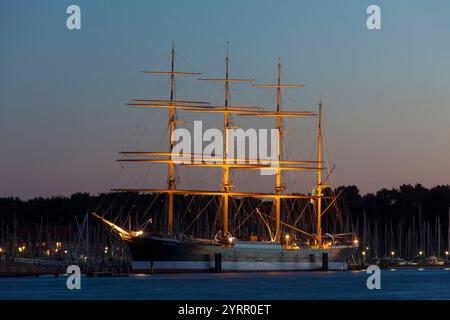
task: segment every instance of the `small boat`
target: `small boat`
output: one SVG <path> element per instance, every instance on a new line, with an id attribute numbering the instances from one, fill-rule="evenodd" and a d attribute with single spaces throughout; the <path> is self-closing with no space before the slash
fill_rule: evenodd
<path id="1" fill-rule="evenodd" d="M 435 256 L 432 256 L 425 258 L 423 261 L 424 264 L 432 266 L 441 266 L 445 265 L 445 261 Z"/>

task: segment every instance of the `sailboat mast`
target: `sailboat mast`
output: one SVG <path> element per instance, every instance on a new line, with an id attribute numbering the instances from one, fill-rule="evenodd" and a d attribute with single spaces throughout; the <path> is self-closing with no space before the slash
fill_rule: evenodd
<path id="1" fill-rule="evenodd" d="M 170 87 L 170 96 L 169 111 L 170 109 L 169 118 L 169 129 L 170 127 L 169 135 L 170 153 L 172 153 L 174 144 L 173 137 L 173 133 L 175 129 L 175 109 L 173 101 L 174 101 L 174 93 L 175 81 L 174 66 L 175 54 L 174 45 L 173 43 L 171 54 L 171 64 Z M 168 214 L 168 235 L 173 235 L 173 193 L 169 193 Z M 174 170 L 174 165 L 171 157 L 169 157 L 169 166 L 168 189 L 172 191 L 175 187 Z"/>
<path id="2" fill-rule="evenodd" d="M 280 194 L 282 192 L 281 181 L 281 171 L 280 167 L 281 155 L 281 117 L 280 113 L 281 109 L 281 65 L 282 64 L 278 63 L 277 70 L 277 132 L 277 157 L 278 163 L 276 175 L 276 186 L 275 190 L 276 194 Z M 280 241 L 281 225 L 280 220 L 281 222 L 281 198 L 277 197 L 275 201 L 275 220 L 276 226 L 275 237 L 275 241 Z"/>
<path id="3" fill-rule="evenodd" d="M 318 138 L 317 167 L 317 226 L 318 246 L 322 245 L 322 224 L 321 220 L 322 210 L 322 191 L 323 187 L 322 182 L 322 102 L 321 99 L 319 103 L 318 124 Z"/>
<path id="4" fill-rule="evenodd" d="M 225 98 L 224 109 L 225 107 L 224 116 L 224 126 L 225 140 L 223 157 L 224 161 L 223 184 L 223 190 L 226 192 L 223 196 L 223 233 L 224 237 L 229 231 L 228 222 L 228 215 L 229 197 L 227 193 L 230 191 L 229 178 L 229 168 L 227 159 L 228 155 L 229 145 L 229 114 L 228 110 L 229 90 L 229 65 L 228 46 L 227 49 L 225 63 Z"/>

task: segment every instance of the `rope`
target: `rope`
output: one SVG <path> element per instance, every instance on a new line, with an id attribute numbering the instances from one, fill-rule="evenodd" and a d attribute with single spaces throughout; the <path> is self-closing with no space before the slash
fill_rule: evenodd
<path id="1" fill-rule="evenodd" d="M 188 226 L 185 230 L 184 233 L 186 233 L 197 219 L 200 217 L 207 208 L 212 201 L 213 201 L 215 197 L 213 197 L 207 204 L 199 213 L 195 218 Z"/>

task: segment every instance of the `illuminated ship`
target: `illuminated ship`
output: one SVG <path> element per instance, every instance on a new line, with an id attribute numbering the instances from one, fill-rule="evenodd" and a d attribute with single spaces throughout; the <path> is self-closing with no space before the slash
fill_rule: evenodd
<path id="1" fill-rule="evenodd" d="M 281 111 L 281 88 L 302 88 L 301 84 L 281 84 L 281 63 L 277 67 L 277 84 L 252 84 L 253 87 L 277 89 L 276 111 L 266 111 L 259 107 L 230 105 L 229 101 L 230 83 L 248 83 L 253 79 L 239 79 L 229 77 L 229 63 L 228 48 L 225 60 L 225 76 L 221 78 L 199 78 L 203 80 L 224 83 L 225 95 L 223 105 L 212 106 L 208 103 L 175 99 L 175 77 L 180 76 L 196 76 L 200 73 L 174 71 L 175 51 L 171 50 L 171 71 L 143 71 L 148 74 L 170 76 L 170 96 L 168 100 L 145 99 L 134 99 L 128 105 L 149 109 L 160 108 L 167 110 L 169 115 L 168 125 L 169 129 L 168 150 L 163 152 L 132 151 L 120 152 L 125 158 L 117 161 L 145 163 L 160 163 L 168 165 L 167 189 L 134 188 L 112 189 L 118 192 L 165 194 L 167 202 L 163 227 L 158 229 L 147 226 L 144 230 L 134 230 L 118 225 L 100 214 L 92 213 L 96 218 L 104 223 L 129 246 L 132 258 L 132 272 L 152 272 L 236 271 L 346 269 L 348 260 L 357 245 L 357 239 L 350 232 L 333 234 L 323 232 L 323 216 L 336 207 L 339 196 L 326 182 L 331 174 L 325 166 L 322 153 L 322 101 L 318 107 L 318 112 L 304 111 Z M 202 155 L 189 153 L 192 163 L 182 163 L 175 158 L 173 134 L 177 124 L 176 111 L 211 113 L 222 113 L 224 117 L 224 144 L 220 162 L 206 161 Z M 229 158 L 228 151 L 229 143 L 230 116 L 267 117 L 275 120 L 277 135 L 277 159 L 268 164 L 253 160 Z M 308 161 L 282 159 L 282 119 L 287 117 L 300 117 L 317 118 L 317 158 Z M 174 201 L 185 196 L 209 197 L 219 199 L 216 218 L 220 221 L 219 228 L 210 231 L 211 236 L 206 238 L 183 232 L 182 226 L 173 227 L 180 220 L 179 205 L 174 206 Z M 221 187 L 219 191 L 177 189 L 174 169 L 178 166 L 213 167 L 223 170 Z M 266 170 L 275 170 L 275 181 L 272 193 L 237 192 L 230 180 L 230 170 Z M 230 207 L 230 201 L 247 201 L 248 199 L 261 201 L 270 210 L 262 210 L 260 205 L 255 206 L 246 219 L 259 223 L 265 228 L 265 232 L 247 234 L 230 229 L 230 218 L 237 214 L 241 206 Z M 315 173 L 315 186 L 312 194 L 287 193 L 283 181 L 283 171 L 304 171 Z M 287 206 L 287 201 L 299 201 L 312 212 L 314 222 L 309 224 L 309 232 L 297 225 L 304 212 L 290 212 L 289 218 L 283 219 L 282 208 Z M 328 178 L 322 178 L 326 172 Z M 201 216 L 202 211 L 194 216 Z"/>

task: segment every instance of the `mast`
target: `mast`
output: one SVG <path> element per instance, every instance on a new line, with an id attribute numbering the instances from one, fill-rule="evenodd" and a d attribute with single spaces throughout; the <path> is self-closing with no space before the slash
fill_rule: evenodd
<path id="1" fill-rule="evenodd" d="M 202 102 L 181 100 L 179 101 L 175 100 L 175 75 L 198 75 L 201 73 L 195 72 L 181 72 L 175 71 L 175 54 L 174 43 L 172 43 L 171 56 L 171 67 L 170 71 L 159 71 L 151 70 L 142 72 L 146 74 L 161 75 L 170 75 L 170 99 L 168 100 L 133 99 L 134 103 L 128 103 L 128 105 L 138 105 L 140 104 L 135 102 L 150 102 L 149 106 L 160 106 L 155 103 L 165 103 L 165 107 L 169 108 L 169 118 L 168 122 L 169 128 L 169 154 L 172 154 L 174 144 L 173 135 L 176 123 L 175 114 L 176 109 L 183 107 L 189 108 L 193 104 L 205 104 Z M 167 234 L 172 237 L 174 233 L 173 226 L 173 192 L 169 192 L 169 200 L 167 212 Z M 174 163 L 172 157 L 168 157 L 168 162 L 169 165 L 167 182 L 168 186 L 168 190 L 174 190 L 176 189 L 174 173 Z"/>
<path id="2" fill-rule="evenodd" d="M 225 64 L 225 94 L 224 109 L 225 107 L 224 116 L 224 123 L 225 139 L 223 157 L 224 161 L 223 180 L 223 189 L 225 193 L 223 197 L 223 237 L 229 232 L 228 223 L 228 213 L 229 199 L 228 192 L 230 191 L 229 176 L 229 167 L 227 159 L 228 155 L 229 147 L 229 131 L 228 133 L 229 125 L 228 100 L 229 98 L 229 66 L 228 45 L 227 41 L 227 46 Z"/>
<path id="3" fill-rule="evenodd" d="M 280 114 L 281 108 L 281 89 L 280 85 L 281 85 L 280 81 L 281 77 L 281 65 L 282 64 L 278 63 L 277 70 L 277 118 L 276 116 L 277 124 L 277 132 L 278 130 L 277 139 L 277 159 L 279 164 L 281 160 L 281 152 L 282 148 L 281 143 L 281 137 L 282 133 L 281 126 L 281 118 Z M 275 218 L 276 228 L 275 237 L 275 241 L 280 241 L 281 233 L 281 198 L 275 198 Z M 280 167 L 278 164 L 276 175 L 276 183 L 275 190 L 276 194 L 282 194 L 281 177 L 281 172 Z"/>
<path id="4" fill-rule="evenodd" d="M 170 94 L 169 111 L 170 109 L 169 118 L 169 126 L 170 130 L 169 135 L 169 139 L 170 153 L 172 153 L 174 144 L 173 137 L 173 133 L 175 129 L 175 110 L 173 100 L 174 102 L 174 90 L 175 84 L 174 65 L 175 55 L 174 44 L 172 44 L 171 57 L 171 64 L 170 87 Z M 169 193 L 168 214 L 168 229 L 167 231 L 169 236 L 173 235 L 173 193 Z M 173 161 L 169 161 L 169 166 L 168 189 L 171 190 L 175 189 L 174 168 Z M 172 160 L 172 157 L 169 158 Z"/>
<path id="5" fill-rule="evenodd" d="M 231 185 L 229 179 L 230 166 L 228 157 L 229 147 L 229 131 L 230 127 L 229 114 L 230 112 L 234 113 L 239 112 L 240 106 L 234 106 L 230 111 L 229 102 L 229 82 L 238 83 L 242 83 L 254 81 L 253 79 L 239 79 L 235 78 L 231 79 L 229 77 L 229 63 L 228 40 L 227 45 L 225 63 L 225 78 L 201 78 L 198 80 L 219 81 L 223 81 L 225 86 L 224 104 L 223 109 L 218 111 L 224 113 L 224 131 L 225 139 L 223 151 L 223 171 L 222 186 L 223 194 L 222 192 L 223 206 L 223 235 L 225 236 L 229 231 L 229 195 L 231 191 Z M 248 112 L 248 110 L 240 110 L 243 112 Z M 202 112 L 205 110 L 199 110 Z"/>
<path id="6" fill-rule="evenodd" d="M 321 221 L 322 209 L 322 191 L 323 187 L 322 182 L 322 103 L 321 99 L 319 103 L 318 120 L 318 141 L 317 164 L 317 227 L 318 245 L 321 246 L 322 244 L 322 225 Z"/>
<path id="7" fill-rule="evenodd" d="M 253 85 L 254 87 L 265 88 L 277 88 L 277 109 L 275 114 L 276 118 L 276 127 L 278 132 L 277 137 L 277 158 L 278 164 L 276 168 L 275 194 L 280 195 L 282 194 L 283 190 L 281 175 L 282 169 L 280 166 L 282 162 L 281 158 L 282 152 L 282 148 L 281 137 L 283 133 L 281 120 L 285 113 L 281 112 L 281 88 L 301 88 L 305 86 L 302 84 L 281 84 L 281 63 L 279 62 L 277 66 L 277 84 L 261 84 Z M 281 197 L 275 197 L 275 234 L 274 241 L 279 242 L 281 237 Z M 306 116 L 312 115 L 314 114 L 305 115 Z"/>

